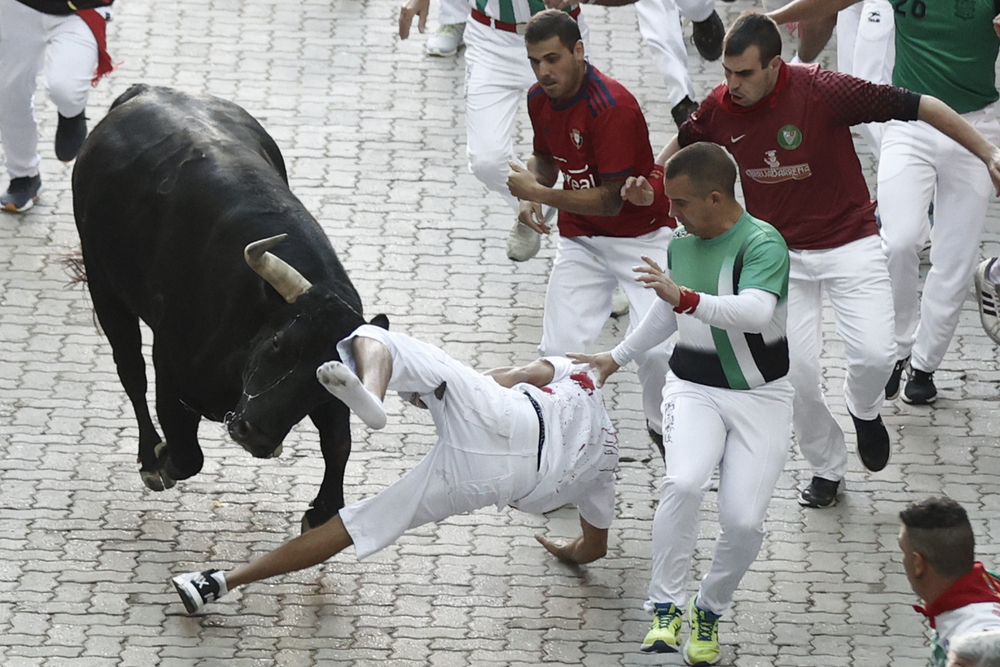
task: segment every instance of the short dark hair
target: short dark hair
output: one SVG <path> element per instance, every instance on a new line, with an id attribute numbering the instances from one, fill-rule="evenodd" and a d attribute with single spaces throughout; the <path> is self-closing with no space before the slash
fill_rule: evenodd
<path id="1" fill-rule="evenodd" d="M 757 46 L 761 59 L 761 65 L 766 67 L 775 56 L 780 56 L 782 48 L 781 37 L 776 23 L 766 15 L 748 11 L 741 14 L 729 29 L 724 39 L 724 55 L 732 57 L 740 56 L 751 46 Z"/>
<path id="2" fill-rule="evenodd" d="M 913 551 L 918 552 L 939 575 L 949 578 L 959 578 L 972 570 L 975 558 L 975 538 L 966 511 L 958 502 L 946 497 L 931 497 L 923 501 L 911 505 L 900 513 L 900 518 L 907 530 L 907 535 Z"/>
<path id="3" fill-rule="evenodd" d="M 698 195 L 706 196 L 713 191 L 718 191 L 731 198 L 735 198 L 735 185 L 737 174 L 736 165 L 726 150 L 717 144 L 709 142 L 698 142 L 681 149 L 670 158 L 665 166 L 665 176 L 670 179 L 687 174 Z"/>
<path id="4" fill-rule="evenodd" d="M 571 51 L 575 48 L 576 43 L 581 40 L 579 25 L 567 12 L 553 9 L 548 9 L 537 13 L 529 20 L 524 36 L 526 43 L 537 44 L 554 36 L 558 36 L 561 43 Z"/>

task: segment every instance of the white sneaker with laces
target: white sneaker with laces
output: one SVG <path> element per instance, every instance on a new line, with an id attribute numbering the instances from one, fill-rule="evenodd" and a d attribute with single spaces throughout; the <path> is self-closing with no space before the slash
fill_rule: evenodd
<path id="1" fill-rule="evenodd" d="M 990 282 L 988 275 L 992 266 L 999 258 L 989 258 L 980 263 L 975 272 L 974 279 L 976 295 L 982 326 L 989 337 L 996 343 L 1000 343 L 1000 316 L 998 316 L 998 305 L 1000 305 L 1000 290 L 996 284 Z"/>
<path id="2" fill-rule="evenodd" d="M 462 44 L 465 27 L 464 23 L 457 24 L 446 24 L 440 25 L 436 32 L 430 35 L 426 41 L 425 48 L 427 54 L 433 56 L 445 57 L 455 55 Z"/>
<path id="3" fill-rule="evenodd" d="M 202 611 L 206 603 L 216 601 L 228 593 L 224 572 L 214 569 L 201 572 L 189 572 L 172 578 L 172 582 L 181 598 L 188 613 L 194 614 Z"/>

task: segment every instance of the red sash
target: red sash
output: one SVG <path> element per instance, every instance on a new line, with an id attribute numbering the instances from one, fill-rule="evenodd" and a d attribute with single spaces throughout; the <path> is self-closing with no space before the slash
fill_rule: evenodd
<path id="1" fill-rule="evenodd" d="M 107 51 L 106 28 L 106 19 L 94 9 L 83 9 L 75 12 L 87 25 L 96 39 L 98 51 L 98 62 L 95 74 L 91 84 L 96 85 L 101 78 L 111 72 L 115 67 Z"/>

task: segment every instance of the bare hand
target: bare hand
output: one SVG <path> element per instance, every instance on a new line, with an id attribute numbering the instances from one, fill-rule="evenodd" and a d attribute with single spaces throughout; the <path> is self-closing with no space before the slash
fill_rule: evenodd
<path id="1" fill-rule="evenodd" d="M 522 166 L 513 162 L 509 162 L 510 171 L 508 176 L 507 185 L 511 194 L 519 199 L 533 201 L 537 200 L 537 191 L 540 186 L 534 173 Z"/>
<path id="2" fill-rule="evenodd" d="M 652 289 L 660 298 L 674 306 L 679 305 L 681 293 L 680 289 L 663 271 L 656 262 L 647 256 L 640 256 L 647 266 L 637 266 L 632 269 L 635 273 L 640 274 L 635 281 L 642 283 L 645 288 Z"/>
<path id="3" fill-rule="evenodd" d="M 1000 15 L 999 15 L 993 19 L 993 25 L 994 29 L 998 36 L 1000 36 Z"/>
<path id="4" fill-rule="evenodd" d="M 653 202 L 655 197 L 653 187 L 643 175 L 636 177 L 629 177 L 626 181 L 621 190 L 621 198 L 637 206 L 650 206 Z"/>
<path id="5" fill-rule="evenodd" d="M 600 389 L 608 378 L 621 367 L 613 359 L 610 352 L 602 352 L 595 354 L 567 353 L 566 356 L 576 362 L 582 364 L 586 364 L 598 372 L 597 385 Z"/>
<path id="6" fill-rule="evenodd" d="M 997 195 L 1000 196 L 1000 148 L 994 147 L 993 153 L 988 162 L 987 163 L 987 167 Z M 1000 33 L 1000 25 L 997 25 L 995 20 L 995 25 Z"/>
<path id="7" fill-rule="evenodd" d="M 536 202 L 521 200 L 519 209 L 518 220 L 540 234 L 549 234 L 551 230 L 545 221 L 542 209 L 542 205 Z"/>
<path id="8" fill-rule="evenodd" d="M 429 11 L 429 0 L 406 0 L 401 7 L 399 19 L 399 37 L 404 40 L 408 38 L 414 17 L 419 16 L 418 28 L 420 33 L 424 34 Z"/>
<path id="9" fill-rule="evenodd" d="M 535 536 L 536 540 L 550 553 L 562 562 L 569 564 L 580 564 L 581 562 L 576 554 L 576 548 L 582 538 L 578 538 L 571 542 L 564 544 L 559 544 L 551 541 L 540 534 Z"/>

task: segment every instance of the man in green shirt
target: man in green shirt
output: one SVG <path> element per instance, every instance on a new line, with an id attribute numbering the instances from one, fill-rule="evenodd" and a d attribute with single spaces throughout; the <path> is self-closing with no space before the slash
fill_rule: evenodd
<path id="1" fill-rule="evenodd" d="M 677 652 L 684 609 L 689 614 L 690 634 L 683 648 L 688 664 L 713 664 L 719 660 L 718 620 L 731 606 L 733 594 L 761 547 L 766 510 L 790 448 L 793 388 L 787 379 L 788 349 L 785 333 L 789 259 L 784 239 L 774 227 L 747 214 L 735 198 L 736 166 L 723 147 L 702 141 L 680 150 L 666 163 L 664 187 L 671 200 L 671 213 L 681 225 L 668 251 L 668 266 L 665 271 L 644 256 L 645 266 L 635 268 L 639 281 L 660 297 L 637 328 L 613 350 L 595 355 L 568 355 L 597 369 L 600 382 L 639 353 L 678 333 L 663 394 L 663 429 L 666 471 L 653 527 L 653 562 L 647 609 L 654 614 L 652 627 L 640 647 L 646 652 Z M 711 567 L 695 596 L 688 597 L 686 586 L 698 534 L 698 511 L 715 467 L 719 467 L 719 521 L 721 526 Z"/>

